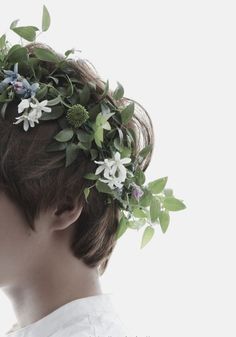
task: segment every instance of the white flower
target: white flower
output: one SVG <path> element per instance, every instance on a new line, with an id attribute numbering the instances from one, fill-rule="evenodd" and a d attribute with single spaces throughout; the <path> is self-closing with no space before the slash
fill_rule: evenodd
<path id="1" fill-rule="evenodd" d="M 39 122 L 36 117 L 35 119 L 35 117 L 33 113 L 32 115 L 30 111 L 29 115 L 28 113 L 25 113 L 18 117 L 16 117 L 17 121 L 12 124 L 17 124 L 23 121 L 23 127 L 25 131 L 27 131 L 29 127 L 29 125 L 32 127 L 36 126 L 33 124 L 35 123 L 39 123 Z"/>
<path id="2" fill-rule="evenodd" d="M 95 175 L 99 174 L 104 170 L 103 174 L 105 179 L 101 179 L 100 177 L 100 181 L 107 183 L 110 188 L 114 190 L 115 187 L 122 188 L 122 183 L 125 181 L 126 177 L 127 171 L 124 165 L 130 163 L 131 159 L 131 158 L 126 157 L 121 159 L 120 157 L 120 153 L 116 152 L 114 156 L 114 158 L 107 158 L 103 161 L 96 161 L 94 162 L 101 165 L 96 169 Z"/>
<path id="3" fill-rule="evenodd" d="M 45 100 L 41 102 L 38 101 L 37 98 L 33 97 L 33 99 L 37 102 L 34 104 L 35 103 L 30 103 L 30 106 L 34 109 L 31 111 L 35 111 L 35 115 L 39 116 L 38 117 L 39 119 L 42 115 L 42 111 L 49 112 L 51 112 L 51 108 L 47 107 L 46 106 L 48 102 L 48 100 Z"/>
<path id="4" fill-rule="evenodd" d="M 51 111 L 51 108 L 47 107 L 46 106 L 48 102 L 47 100 L 40 102 L 34 97 L 33 97 L 26 99 L 22 99 L 18 106 L 18 113 L 22 113 L 24 110 L 29 108 L 29 107 L 33 108 L 28 112 L 29 111 L 25 112 L 20 117 L 16 117 L 17 121 L 12 124 L 17 124 L 21 122 L 23 122 L 23 127 L 26 132 L 30 126 L 33 127 L 36 125 L 33 123 L 39 123 L 38 119 L 42 116 L 42 111 L 49 112 Z M 31 102 L 31 99 L 34 99 L 36 103 L 35 104 Z"/>
<path id="5" fill-rule="evenodd" d="M 113 160 L 109 159 L 106 158 L 104 161 L 96 161 L 94 162 L 101 165 L 96 169 L 96 170 L 95 174 L 97 175 L 101 173 L 104 169 L 104 177 L 109 176 L 109 172 L 113 163 Z"/>
<path id="6" fill-rule="evenodd" d="M 112 165 L 111 174 L 111 175 L 115 175 L 117 171 L 119 172 L 119 176 L 121 181 L 124 181 L 126 178 L 126 169 L 124 165 L 122 164 L 127 164 L 131 162 L 131 158 L 126 157 L 121 159 L 120 157 L 120 153 L 118 152 L 116 152 L 114 156 L 114 164 Z"/>
<path id="7" fill-rule="evenodd" d="M 122 188 L 123 185 L 120 179 L 118 178 L 120 177 L 109 176 L 108 179 L 100 179 L 100 181 L 101 181 L 108 184 L 108 186 L 112 189 L 117 188 L 115 187 L 119 188 Z"/>
<path id="8" fill-rule="evenodd" d="M 18 113 L 22 113 L 26 108 L 29 108 L 30 104 L 30 102 L 31 98 L 27 99 L 25 99 L 21 100 L 21 101 L 18 105 Z"/>

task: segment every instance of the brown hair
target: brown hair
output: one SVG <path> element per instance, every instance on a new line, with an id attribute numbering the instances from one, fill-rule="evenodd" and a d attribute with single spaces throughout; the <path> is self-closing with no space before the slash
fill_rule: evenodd
<path id="1" fill-rule="evenodd" d="M 71 165 L 66 168 L 64 162 L 65 158 L 64 151 L 46 152 L 45 147 L 52 141 L 52 137 L 61 130 L 58 124 L 52 120 L 37 124 L 27 132 L 23 131 L 22 123 L 17 126 L 12 124 L 17 114 L 17 107 L 15 102 L 9 102 L 4 119 L 0 118 L 0 190 L 6 194 L 19 208 L 26 219 L 27 225 L 34 231 L 34 221 L 40 212 L 56 205 L 61 206 L 60 212 L 71 207 L 75 199 L 84 206 L 81 214 L 75 223 L 74 231 L 71 240 L 71 249 L 74 255 L 83 261 L 89 267 L 99 267 L 99 274 L 103 275 L 116 242 L 115 236 L 118 227 L 119 215 L 119 209 L 117 203 L 113 200 L 109 205 L 104 202 L 105 195 L 98 192 L 96 188 L 92 188 L 86 204 L 83 192 L 84 187 L 89 186 L 91 182 L 83 178 L 84 174 L 95 171 L 95 164 L 87 159 L 81 153 Z M 153 126 L 147 111 L 135 100 L 124 97 L 119 102 L 119 106 L 124 106 L 128 103 L 135 102 L 135 112 L 128 126 L 133 129 L 136 137 L 134 154 L 139 152 L 143 147 L 149 144 L 154 144 Z M 73 71 L 73 77 L 79 77 L 85 84 L 89 81 L 96 84 L 98 95 L 104 91 L 105 84 L 91 63 L 86 59 L 75 59 L 69 58 L 65 61 Z M 48 45 L 36 41 L 25 46 L 32 55 L 34 47 L 49 49 L 62 59 L 64 56 L 56 52 Z M 142 163 L 141 167 L 144 172 L 151 161 L 152 150 Z M 114 103 L 110 89 L 106 97 Z M 50 62 L 42 61 L 49 70 L 52 65 Z M 92 97 L 95 101 L 100 96 Z"/>

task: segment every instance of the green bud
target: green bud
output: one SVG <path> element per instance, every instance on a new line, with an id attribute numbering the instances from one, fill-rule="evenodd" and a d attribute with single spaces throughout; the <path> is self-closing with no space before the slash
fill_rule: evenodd
<path id="1" fill-rule="evenodd" d="M 70 108 L 69 108 L 67 112 L 66 117 L 69 123 L 75 127 L 75 128 L 79 128 L 89 117 L 88 111 L 80 104 L 75 104 L 77 105 L 74 105 Z"/>

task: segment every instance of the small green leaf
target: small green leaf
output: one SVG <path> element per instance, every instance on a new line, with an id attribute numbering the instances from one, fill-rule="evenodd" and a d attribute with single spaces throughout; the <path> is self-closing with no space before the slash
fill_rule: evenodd
<path id="1" fill-rule="evenodd" d="M 151 226 L 147 226 L 144 231 L 143 234 L 142 238 L 141 247 L 142 248 L 151 240 L 153 236 L 155 231 L 153 227 Z"/>
<path id="2" fill-rule="evenodd" d="M 56 151 L 60 151 L 65 150 L 66 146 L 66 143 L 52 142 L 54 143 L 50 143 L 46 148 L 46 152 Z"/>
<path id="3" fill-rule="evenodd" d="M 130 120 L 132 117 L 134 113 L 134 102 L 132 102 L 121 111 L 121 115 L 122 121 L 123 124 L 127 124 Z"/>
<path id="4" fill-rule="evenodd" d="M 92 140 L 93 137 L 94 136 L 85 131 L 81 129 L 77 129 L 76 132 L 78 140 L 82 142 L 88 142 Z"/>
<path id="5" fill-rule="evenodd" d="M 143 148 L 139 153 L 139 156 L 143 158 L 146 158 L 148 154 L 152 151 L 153 147 L 153 145 L 151 144 L 149 144 Z"/>
<path id="6" fill-rule="evenodd" d="M 66 128 L 62 130 L 53 137 L 55 139 L 60 142 L 66 142 L 70 140 L 73 136 L 73 130 L 69 128 Z"/>
<path id="7" fill-rule="evenodd" d="M 124 94 L 124 89 L 122 85 L 117 80 L 117 87 L 114 92 L 112 96 L 114 99 L 118 100 L 122 98 Z"/>
<path id="8" fill-rule="evenodd" d="M 107 78 L 106 84 L 104 81 L 105 85 L 104 90 L 101 97 L 100 98 L 101 101 L 107 94 L 109 90 L 109 81 Z"/>
<path id="9" fill-rule="evenodd" d="M 99 177 L 99 175 L 95 175 L 94 173 L 88 173 L 84 175 L 84 178 L 91 180 L 97 180 Z"/>
<path id="10" fill-rule="evenodd" d="M 99 192 L 105 193 L 109 193 L 113 194 L 112 188 L 111 190 L 110 188 L 106 183 L 102 182 L 99 180 L 97 180 L 96 183 L 96 187 Z"/>
<path id="11" fill-rule="evenodd" d="M 164 188 L 167 182 L 168 177 L 164 177 L 153 181 L 148 184 L 148 189 L 154 194 L 159 194 Z"/>
<path id="12" fill-rule="evenodd" d="M 173 189 L 168 188 L 170 189 L 164 189 L 164 192 L 165 196 L 173 196 Z"/>
<path id="13" fill-rule="evenodd" d="M 145 180 L 145 175 L 143 171 L 138 167 L 135 173 L 134 179 L 135 179 L 136 184 L 140 185 L 140 186 L 144 184 Z"/>
<path id="14" fill-rule="evenodd" d="M 79 150 L 77 145 L 73 143 L 69 143 L 68 145 L 67 143 L 66 152 L 66 167 L 67 167 L 77 158 Z"/>
<path id="15" fill-rule="evenodd" d="M 160 210 L 160 203 L 157 199 L 153 197 L 150 204 L 150 217 L 152 222 L 156 222 L 158 218 Z"/>
<path id="16" fill-rule="evenodd" d="M 51 51 L 43 48 L 37 47 L 38 48 L 34 48 L 34 54 L 41 60 L 50 62 L 54 62 L 56 63 L 60 61 L 57 55 L 56 55 Z"/>
<path id="17" fill-rule="evenodd" d="M 37 91 L 35 97 L 40 101 L 47 95 L 48 89 L 47 85 L 45 84 L 41 84 L 39 89 Z"/>
<path id="18" fill-rule="evenodd" d="M 118 228 L 116 234 L 116 240 L 117 240 L 124 234 L 128 227 L 127 224 L 127 220 L 123 214 L 119 222 Z"/>
<path id="19" fill-rule="evenodd" d="M 24 47 L 17 47 L 13 50 L 10 50 L 7 57 L 9 62 L 14 63 L 21 61 L 27 61 L 28 59 L 28 53 L 26 48 Z"/>
<path id="20" fill-rule="evenodd" d="M 98 151 L 95 149 L 90 149 L 91 158 L 92 160 L 96 159 L 98 155 Z"/>
<path id="21" fill-rule="evenodd" d="M 59 95 L 53 99 L 49 100 L 48 99 L 47 106 L 53 106 L 61 102 L 61 96 Z"/>
<path id="22" fill-rule="evenodd" d="M 75 51 L 75 49 L 73 48 L 71 49 L 66 51 L 64 54 L 66 57 L 66 59 L 69 55 L 74 53 Z M 77 80 L 76 79 L 76 81 L 77 81 Z"/>
<path id="23" fill-rule="evenodd" d="M 182 210 L 186 208 L 186 205 L 180 200 L 173 197 L 165 197 L 163 201 L 163 205 L 166 210 L 173 211 L 177 211 Z"/>
<path id="24" fill-rule="evenodd" d="M 151 192 L 146 189 L 144 189 L 144 193 L 140 199 L 139 200 L 139 204 L 144 207 L 148 207 L 150 204 L 153 197 L 151 193 Z"/>
<path id="25" fill-rule="evenodd" d="M 6 34 L 3 34 L 0 38 L 0 49 L 3 49 L 5 47 L 6 39 Z"/>
<path id="26" fill-rule="evenodd" d="M 147 216 L 147 215 L 145 211 L 138 208 L 135 208 L 132 213 L 133 213 L 133 216 L 139 218 L 146 218 Z"/>
<path id="27" fill-rule="evenodd" d="M 161 228 L 163 233 L 165 233 L 169 225 L 170 219 L 169 212 L 167 211 L 161 211 L 159 216 L 160 224 Z"/>
<path id="28" fill-rule="evenodd" d="M 82 90 L 79 92 L 80 102 L 81 105 L 86 105 L 88 103 L 90 96 L 90 88 L 88 84 L 85 84 Z"/>
<path id="29" fill-rule="evenodd" d="M 90 191 L 90 189 L 86 187 L 84 190 L 84 193 L 86 201 L 89 201 L 87 199 L 89 195 Z"/>
<path id="30" fill-rule="evenodd" d="M 40 30 L 37 27 L 33 26 L 23 26 L 19 27 L 14 27 L 10 29 L 13 31 L 21 37 L 25 39 L 26 40 L 31 42 L 35 40 L 36 36 L 36 31 Z"/>
<path id="31" fill-rule="evenodd" d="M 20 19 L 17 19 L 15 20 L 11 23 L 10 28 L 11 30 L 16 27 L 19 20 Z"/>
<path id="32" fill-rule="evenodd" d="M 55 106 L 57 107 L 52 107 L 52 108 L 51 112 L 43 112 L 41 118 L 40 116 L 40 120 L 53 120 L 57 119 L 62 116 L 64 112 L 64 108 L 61 106 Z"/>
<path id="33" fill-rule="evenodd" d="M 50 15 L 46 6 L 44 4 L 43 8 L 42 23 L 42 31 L 47 31 L 50 25 Z"/>

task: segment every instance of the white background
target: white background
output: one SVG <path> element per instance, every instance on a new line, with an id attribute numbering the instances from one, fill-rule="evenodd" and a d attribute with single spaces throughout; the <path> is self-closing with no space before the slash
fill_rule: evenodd
<path id="1" fill-rule="evenodd" d="M 236 307 L 235 240 L 236 228 L 235 211 L 235 128 L 236 54 L 235 43 L 236 13 L 233 1 L 201 1 L 149 1 L 110 0 L 88 1 L 18 1 L 1 3 L 0 35 L 4 33 L 14 19 L 20 18 L 19 25 L 41 25 L 42 7 L 45 3 L 53 19 L 49 31 L 40 35 L 39 40 L 49 44 L 61 53 L 72 47 L 83 50 L 79 55 L 90 60 L 105 79 L 109 79 L 113 87 L 118 79 L 125 87 L 125 96 L 136 99 L 147 109 L 153 120 L 156 137 L 155 150 L 152 162 L 146 173 L 148 181 L 168 175 L 167 187 L 173 188 L 176 197 L 184 200 L 187 210 L 171 213 L 171 224 L 164 235 L 158 227 L 152 241 L 141 251 L 139 247 L 142 233 L 130 230 L 121 238 L 114 252 L 107 270 L 101 280 L 103 291 L 114 293 L 114 302 L 126 324 L 133 333 L 128 336 L 173 337 L 236 336 L 235 311 Z M 0 300 L 0 332 L 4 332 L 15 321 L 11 306 L 3 293 Z M 8 31 L 7 36 L 12 41 L 19 42 L 18 36 Z"/>

